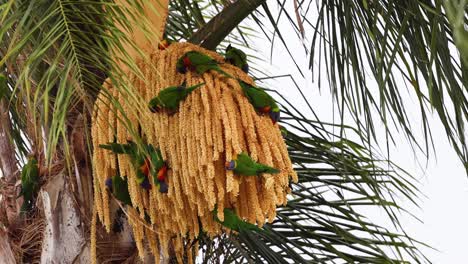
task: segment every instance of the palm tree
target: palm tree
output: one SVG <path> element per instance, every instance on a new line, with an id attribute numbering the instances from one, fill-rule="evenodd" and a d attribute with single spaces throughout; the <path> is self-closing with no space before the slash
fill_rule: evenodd
<path id="1" fill-rule="evenodd" d="M 380 140 L 375 127 L 384 126 L 386 133 L 385 144 L 393 144 L 392 127 L 402 132 L 415 147 L 429 154 L 432 140 L 428 114 L 433 111 L 437 113 L 452 145 L 468 170 L 468 158 L 464 124 L 468 115 L 467 84 L 468 44 L 466 0 L 421 0 L 345 1 L 341 0 L 293 1 L 294 9 L 289 8 L 289 1 L 243 0 L 234 1 L 172 0 L 169 4 L 169 13 L 164 36 L 173 41 L 187 41 L 221 53 L 228 43 L 246 48 L 251 65 L 257 65 L 260 60 L 251 44 L 252 33 L 262 34 L 272 43 L 278 39 L 294 60 L 290 46 L 293 41 L 301 44 L 309 55 L 311 74 L 329 82 L 339 115 L 339 121 L 329 122 L 318 119 L 307 97 L 302 97 L 312 114 L 301 112 L 286 98 L 272 90 L 282 109 L 281 125 L 288 130 L 285 139 L 291 159 L 299 176 L 299 182 L 291 184 L 292 193 L 287 204 L 278 208 L 275 222 L 264 225 L 265 233 L 247 232 L 224 234 L 213 239 L 200 237 L 198 262 L 325 263 L 420 263 L 429 262 L 418 249 L 427 246 L 407 235 L 397 219 L 402 210 L 396 196 L 415 201 L 418 191 L 413 177 L 379 153 Z M 92 109 L 105 78 L 111 80 L 115 87 L 128 94 L 128 103 L 135 103 L 135 90 L 124 81 L 128 73 L 139 74 L 133 54 L 145 55 L 128 32 L 140 30 L 151 38 L 151 18 L 145 10 L 157 1 L 141 0 L 92 0 L 88 1 L 40 0 L 2 0 L 0 4 L 0 73 L 7 77 L 7 84 L 0 91 L 0 163 L 2 169 L 0 215 L 0 254 L 5 263 L 37 262 L 48 263 L 90 263 L 90 232 L 93 215 L 93 198 L 92 149 L 90 131 Z M 138 261 L 138 254 L 127 227 L 122 233 L 108 233 L 97 225 L 97 254 L 100 261 L 132 263 Z M 31 153 L 40 161 L 40 188 L 33 211 L 20 214 L 21 198 L 17 197 L 21 168 Z M 403 86 L 418 100 L 425 139 L 421 142 L 417 140 L 405 109 Z M 362 214 L 362 206 L 383 208 L 393 227 L 378 226 Z M 273 77 L 254 67 L 252 76 L 260 83 Z M 279 25 L 288 25 L 298 38 L 286 38 Z M 164 10 L 164 4 L 154 4 L 155 10 Z M 173 262 L 175 257 L 170 254 L 163 261 Z M 297 66 L 300 73 L 307 71 Z"/>

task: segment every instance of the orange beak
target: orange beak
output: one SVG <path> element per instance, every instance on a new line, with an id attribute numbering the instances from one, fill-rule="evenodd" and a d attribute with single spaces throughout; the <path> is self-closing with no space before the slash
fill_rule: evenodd
<path id="1" fill-rule="evenodd" d="M 158 171 L 157 177 L 158 181 L 165 181 L 165 179 L 167 175 L 167 169 L 168 169 L 166 165 L 162 165 L 164 166 Z"/>

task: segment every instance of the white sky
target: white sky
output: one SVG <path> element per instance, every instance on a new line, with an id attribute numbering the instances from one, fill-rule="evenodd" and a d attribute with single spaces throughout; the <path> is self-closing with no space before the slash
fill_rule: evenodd
<path id="1" fill-rule="evenodd" d="M 419 199 L 419 208 L 412 206 L 410 202 L 405 200 L 400 200 L 399 203 L 419 218 L 421 222 L 408 215 L 401 215 L 400 219 L 407 233 L 414 238 L 425 243 L 437 249 L 421 248 L 424 254 L 434 263 L 461 263 L 460 261 L 466 259 L 466 239 L 468 235 L 468 180 L 461 162 L 455 152 L 449 144 L 444 130 L 437 116 L 435 115 L 429 118 L 434 139 L 436 154 L 432 153 L 427 163 L 422 155 L 415 156 L 408 142 L 402 135 L 395 138 L 397 146 L 391 146 L 391 160 L 409 172 L 420 181 L 419 188 L 422 194 Z M 333 121 L 333 104 L 328 87 L 322 85 L 320 93 L 317 84 L 312 82 L 310 78 L 302 79 L 285 50 L 277 38 L 273 56 L 272 65 L 260 65 L 265 68 L 273 75 L 292 74 L 308 98 L 310 103 L 322 121 Z M 272 83 L 272 88 L 276 89 L 300 110 L 308 111 L 304 103 L 295 90 L 291 81 L 287 79 L 279 79 Z M 294 44 L 298 38 L 294 35 L 286 35 L 285 38 L 295 40 L 288 43 L 293 45 L 292 49 L 297 62 L 303 71 L 309 75 L 308 66 L 308 61 L 301 46 Z M 418 117 L 419 109 L 418 104 L 412 102 L 410 98 L 405 110 L 413 114 L 412 119 L 415 128 L 422 127 Z M 263 58 L 269 60 L 270 47 L 268 42 L 260 40 L 255 40 L 255 47 L 263 51 Z M 377 223 L 385 223 L 385 213 L 375 209 L 375 212 L 365 212 Z M 288 32 L 288 28 L 282 32 Z"/>

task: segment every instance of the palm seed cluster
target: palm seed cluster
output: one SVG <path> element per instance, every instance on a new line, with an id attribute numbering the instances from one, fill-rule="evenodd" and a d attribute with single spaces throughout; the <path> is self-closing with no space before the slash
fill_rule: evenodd
<path id="1" fill-rule="evenodd" d="M 95 211 L 98 218 L 110 233 L 112 222 L 110 204 L 112 200 L 118 200 L 128 217 L 140 256 L 144 254 L 145 242 L 159 264 L 160 254 L 168 256 L 170 247 L 174 249 L 178 261 L 182 262 L 185 256 L 190 262 L 198 250 L 198 245 L 186 241 L 195 241 L 202 234 L 212 238 L 224 232 L 240 231 L 241 226 L 254 226 L 258 229 L 275 219 L 277 206 L 286 204 L 289 191 L 289 179 L 297 183 L 297 176 L 293 169 L 280 129 L 276 123 L 279 113 L 275 103 L 260 107 L 253 89 L 261 90 L 260 98 L 266 93 L 255 86 L 253 80 L 243 71 L 248 71 L 248 67 L 241 65 L 235 67 L 233 59 L 226 60 L 218 54 L 189 43 L 172 43 L 152 52 L 149 64 L 141 61 L 138 65 L 144 77 L 133 76 L 129 77 L 146 107 L 141 109 L 130 105 L 121 93 L 108 81 L 96 102 L 92 126 L 94 177 Z M 125 122 L 126 118 L 138 129 L 147 151 L 138 151 Z M 200 55 L 210 58 L 212 64 L 202 68 L 194 58 Z M 96 223 L 92 224 L 92 232 L 96 232 Z M 118 110 L 114 105 L 119 105 L 125 114 Z M 231 224 L 236 217 L 240 224 Z M 126 193 L 119 193 L 115 190 L 125 189 Z M 96 236 L 92 234 L 94 249 Z"/>

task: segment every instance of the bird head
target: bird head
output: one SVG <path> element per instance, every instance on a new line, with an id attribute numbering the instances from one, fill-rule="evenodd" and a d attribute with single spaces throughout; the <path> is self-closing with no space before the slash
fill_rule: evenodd
<path id="1" fill-rule="evenodd" d="M 176 69 L 178 73 L 185 74 L 187 71 L 187 67 L 185 66 L 184 59 L 187 57 L 183 56 L 185 57 L 179 59 L 176 64 Z"/>
<path id="2" fill-rule="evenodd" d="M 229 44 L 226 49 L 226 54 L 228 52 L 233 48 L 231 44 Z"/>
<path id="3" fill-rule="evenodd" d="M 275 124 L 279 121 L 280 117 L 280 113 L 279 108 L 274 108 L 273 110 L 269 112 L 269 115 L 271 119 L 273 122 L 273 124 Z"/>
<path id="4" fill-rule="evenodd" d="M 143 181 L 140 184 L 140 186 L 144 189 L 148 190 L 152 188 L 152 187 L 150 183 L 148 177 L 145 177 Z"/>
<path id="5" fill-rule="evenodd" d="M 159 192 L 162 193 L 167 193 L 168 191 L 168 184 L 164 181 L 162 182 L 160 182 L 159 185 Z"/>
<path id="6" fill-rule="evenodd" d="M 235 160 L 231 160 L 231 161 L 225 163 L 225 168 L 228 170 L 234 170 L 237 166 L 237 165 Z"/>
<path id="7" fill-rule="evenodd" d="M 154 99 L 150 101 L 148 106 L 150 111 L 153 113 L 159 112 L 161 109 L 162 108 L 160 103 L 159 100 L 155 99 Z"/>
<path id="8" fill-rule="evenodd" d="M 242 67 L 242 69 L 241 67 L 242 71 L 244 71 L 246 73 L 250 72 L 249 71 L 249 66 L 246 62 Z"/>
<path id="9" fill-rule="evenodd" d="M 112 182 L 113 184 L 112 178 L 107 178 L 105 181 L 105 185 L 111 192 L 112 190 Z"/>

